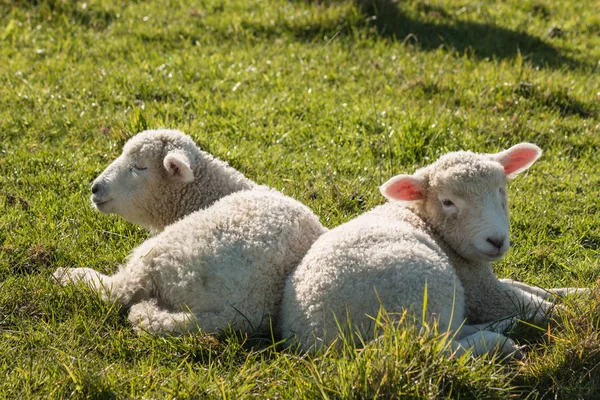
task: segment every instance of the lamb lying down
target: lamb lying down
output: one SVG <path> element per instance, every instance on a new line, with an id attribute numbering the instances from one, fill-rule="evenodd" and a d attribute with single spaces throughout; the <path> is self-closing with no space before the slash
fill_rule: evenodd
<path id="1" fill-rule="evenodd" d="M 278 192 L 256 184 L 225 163 L 198 149 L 191 139 L 179 131 L 142 131 L 125 145 L 123 153 L 97 178 L 92 187 L 92 200 L 99 211 L 118 214 L 126 219 L 159 233 L 133 250 L 127 262 L 115 275 L 107 276 L 89 268 L 59 269 L 53 275 L 63 285 L 73 281 L 81 281 L 100 293 L 107 300 L 115 300 L 130 308 L 128 320 L 139 329 L 155 333 L 179 332 L 200 329 L 209 333 L 231 327 L 246 330 L 264 330 L 270 327 L 269 317 L 278 315 L 285 279 L 297 265 L 312 243 L 325 231 L 318 219 L 306 206 Z"/>
<path id="2" fill-rule="evenodd" d="M 286 284 L 281 310 L 280 325 L 283 336 L 295 339 L 303 350 L 318 349 L 331 343 L 340 335 L 338 326 L 347 327 L 349 320 L 362 339 L 373 337 L 373 320 L 382 305 L 390 316 L 401 316 L 406 309 L 415 317 L 415 324 L 420 325 L 425 295 L 427 299 L 426 314 L 429 321 L 436 321 L 441 332 L 451 332 L 455 339 L 451 348 L 460 353 L 471 347 L 475 355 L 495 350 L 505 353 L 519 353 L 515 343 L 501 334 L 462 323 L 479 324 L 511 317 L 523 309 L 533 313 L 544 312 L 553 307 L 535 289 L 517 282 L 500 282 L 492 271 L 491 262 L 502 258 L 509 248 L 506 182 L 528 168 L 542 153 L 536 145 L 523 143 L 496 154 L 478 154 L 463 151 L 450 153 L 412 175 L 398 175 L 381 186 L 381 191 L 390 201 L 326 233 L 315 242 Z"/>

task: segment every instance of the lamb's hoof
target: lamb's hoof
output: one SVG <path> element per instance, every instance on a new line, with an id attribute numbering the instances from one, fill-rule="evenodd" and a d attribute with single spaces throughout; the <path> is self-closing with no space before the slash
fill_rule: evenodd
<path id="1" fill-rule="evenodd" d="M 70 277 L 69 269 L 60 267 L 52 274 L 52 279 L 61 285 L 64 286 L 71 282 L 72 280 L 71 275 Z"/>
<path id="2" fill-rule="evenodd" d="M 524 350 L 526 346 L 520 346 L 515 344 L 507 353 L 507 355 L 506 359 L 509 360 L 523 361 L 524 360 L 526 355 L 525 354 Z"/>
<path id="3" fill-rule="evenodd" d="M 139 303 L 132 305 L 129 311 L 128 320 L 133 326 L 135 330 L 138 334 L 146 333 L 150 333 L 152 334 L 156 333 L 156 329 L 154 329 L 150 315 L 151 315 L 155 307 L 155 303 L 152 299 L 148 301 L 143 301 Z"/>
<path id="4" fill-rule="evenodd" d="M 516 350 L 512 353 L 512 359 L 520 361 L 523 361 L 525 358 L 525 354 L 524 349 L 527 347 L 524 345 L 520 346 L 516 346 Z"/>
<path id="5" fill-rule="evenodd" d="M 500 342 L 494 351 L 498 354 L 505 354 L 507 359 L 518 360 L 523 360 L 525 356 L 523 350 L 526 346 L 521 346 L 516 344 L 513 340 L 509 338 L 505 338 L 501 344 Z"/>

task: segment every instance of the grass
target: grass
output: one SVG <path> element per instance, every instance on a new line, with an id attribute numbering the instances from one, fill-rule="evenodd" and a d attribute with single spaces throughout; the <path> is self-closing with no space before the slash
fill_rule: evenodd
<path id="1" fill-rule="evenodd" d="M 460 149 L 494 152 L 521 141 L 532 141 L 545 149 L 542 159 L 510 185 L 513 249 L 496 267 L 497 274 L 542 286 L 592 286 L 596 283 L 600 242 L 600 105 L 600 6 L 599 2 L 508 0 L 504 2 L 355 0 L 326 1 L 272 0 L 134 1 L 0 0 L 0 357 L 0 398 L 399 398 L 508 398 L 595 398 L 600 396 L 600 296 L 567 300 L 558 322 L 543 330 L 524 327 L 514 337 L 528 349 L 524 362 L 464 358 L 449 361 L 436 339 L 415 332 L 386 330 L 381 342 L 362 351 L 349 347 L 310 358 L 279 348 L 273 340 L 230 332 L 218 337 L 195 335 L 168 338 L 136 337 L 119 308 L 103 302 L 82 288 L 59 288 L 48 279 L 57 267 L 87 266 L 110 273 L 148 234 L 120 219 L 93 212 L 88 201 L 90 183 L 117 154 L 128 137 L 145 128 L 170 127 L 189 132 L 202 147 L 224 159 L 256 181 L 273 186 L 311 206 L 327 226 L 334 227 L 383 201 L 376 187 L 394 174 L 413 171 L 445 152 Z"/>

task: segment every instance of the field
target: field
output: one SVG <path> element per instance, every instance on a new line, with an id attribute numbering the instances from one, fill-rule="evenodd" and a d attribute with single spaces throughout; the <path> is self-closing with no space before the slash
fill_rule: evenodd
<path id="1" fill-rule="evenodd" d="M 136 335 L 119 306 L 104 303 L 84 287 L 59 288 L 49 277 L 57 267 L 91 267 L 110 274 L 148 233 L 120 219 L 93 211 L 89 199 L 91 181 L 117 156 L 128 137 L 147 128 L 169 127 L 186 131 L 204 149 L 224 159 L 256 181 L 277 188 L 310 206 L 328 227 L 334 227 L 384 201 L 377 187 L 394 174 L 413 171 L 446 152 L 461 149 L 494 152 L 526 140 L 543 147 L 544 156 L 527 172 L 510 183 L 511 251 L 495 266 L 497 274 L 544 287 L 596 285 L 600 263 L 600 2 L 594 1 L 343 0 L 335 1 L 265 0 L 136 1 L 0 0 L 0 398 L 477 398 L 600 398 L 600 295 L 566 299 L 555 321 L 541 328 L 523 324 L 511 335 L 525 347 L 524 361 L 466 357 L 449 360 L 433 336 L 386 328 L 384 338 L 375 345 L 307 356 L 282 348 L 277 338 L 228 332 L 218 336 L 198 334 L 164 338 Z"/>

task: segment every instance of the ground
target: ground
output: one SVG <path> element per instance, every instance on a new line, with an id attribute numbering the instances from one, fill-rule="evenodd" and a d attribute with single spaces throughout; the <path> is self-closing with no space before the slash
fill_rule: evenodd
<path id="1" fill-rule="evenodd" d="M 2 398 L 320 398 L 465 397 L 596 398 L 600 396 L 600 296 L 566 300 L 557 320 L 544 327 L 521 326 L 512 336 L 526 348 L 523 362 L 479 358 L 448 359 L 435 335 L 382 328 L 383 338 L 376 343 L 310 357 L 281 348 L 276 338 L 230 332 L 220 336 L 193 335 L 165 338 L 136 335 L 118 306 L 104 303 L 82 287 L 60 288 L 48 278 L 57 267 L 90 267 L 113 273 L 131 249 L 149 234 L 115 217 L 94 212 L 89 203 L 90 182 L 116 157 L 127 138 L 144 128 L 178 128 L 192 135 L 200 146 L 227 161 L 258 182 L 270 185 L 308 204 L 331 228 L 384 201 L 377 187 L 394 174 L 411 172 L 445 152 L 461 149 L 494 152 L 525 140 L 538 144 L 545 154 L 530 170 L 510 184 L 513 249 L 496 267 L 498 275 L 546 287 L 595 285 L 599 275 L 600 229 L 600 3 L 575 1 L 358 0 L 320 1 L 277 0 L 130 1 L 0 0 L 0 394 Z"/>

